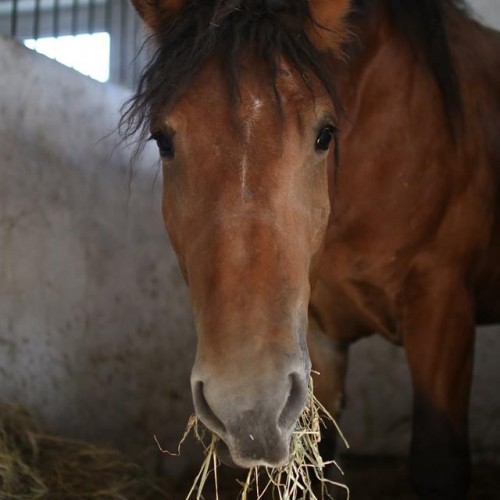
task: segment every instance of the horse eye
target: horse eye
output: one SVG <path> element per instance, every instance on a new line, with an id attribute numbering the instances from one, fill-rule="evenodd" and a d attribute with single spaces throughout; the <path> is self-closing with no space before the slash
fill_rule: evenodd
<path id="1" fill-rule="evenodd" d="M 328 150 L 333 137 L 336 132 L 336 128 L 332 125 L 328 125 L 323 128 L 320 132 L 317 138 L 315 146 L 317 151 L 326 151 Z"/>
<path id="2" fill-rule="evenodd" d="M 161 157 L 169 158 L 170 159 L 174 158 L 175 152 L 173 142 L 171 135 L 160 132 L 152 135 L 151 138 L 153 140 L 157 143 Z"/>

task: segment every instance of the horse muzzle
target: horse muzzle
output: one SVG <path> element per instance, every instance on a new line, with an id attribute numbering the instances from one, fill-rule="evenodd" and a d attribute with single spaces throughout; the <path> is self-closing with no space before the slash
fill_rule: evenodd
<path id="1" fill-rule="evenodd" d="M 222 462 L 232 466 L 247 468 L 257 466 L 278 467 L 286 464 L 289 457 L 290 442 L 294 426 L 304 407 L 307 396 L 309 366 L 282 376 L 277 375 L 263 377 L 256 376 L 249 380 L 235 384 L 235 378 L 227 377 L 222 381 L 199 377 L 197 369 L 193 370 L 192 383 L 193 399 L 196 413 L 206 427 L 220 437 L 221 441 L 217 448 L 217 453 Z"/>

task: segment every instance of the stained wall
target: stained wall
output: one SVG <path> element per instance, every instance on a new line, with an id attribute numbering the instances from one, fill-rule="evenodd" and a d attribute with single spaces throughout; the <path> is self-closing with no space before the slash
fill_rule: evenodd
<path id="1" fill-rule="evenodd" d="M 120 145 L 116 129 L 119 108 L 129 92 L 114 86 L 100 84 L 4 38 L 0 43 L 0 399 L 23 403 L 53 429 L 64 434 L 137 449 L 151 444 L 153 432 L 171 443 L 178 439 L 191 409 L 189 390 L 189 371 L 194 351 L 194 332 L 185 287 L 164 231 L 160 207 L 161 178 L 155 153 L 148 151 L 142 161 L 131 168 L 130 152 Z"/>

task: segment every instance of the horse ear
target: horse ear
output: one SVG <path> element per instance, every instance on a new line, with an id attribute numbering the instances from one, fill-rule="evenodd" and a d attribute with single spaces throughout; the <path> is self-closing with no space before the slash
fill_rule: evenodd
<path id="1" fill-rule="evenodd" d="M 309 31 L 309 36 L 314 45 L 320 49 L 335 48 L 335 44 L 339 44 L 343 42 L 347 36 L 348 30 L 345 19 L 351 8 L 352 0 L 309 0 L 310 13 L 313 20 L 313 24 Z"/>
<path id="2" fill-rule="evenodd" d="M 184 4 L 185 0 L 131 0 L 138 13 L 147 25 L 155 31 L 159 29 L 166 20 L 171 16 L 175 14 L 181 9 Z"/>

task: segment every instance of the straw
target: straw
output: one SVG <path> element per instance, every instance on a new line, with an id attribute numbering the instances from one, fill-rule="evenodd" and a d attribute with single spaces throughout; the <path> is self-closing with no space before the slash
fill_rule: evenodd
<path id="1" fill-rule="evenodd" d="M 57 500 L 146 500 L 168 498 L 167 493 L 160 488 L 142 468 L 126 459 L 117 451 L 104 449 L 94 445 L 48 434 L 43 430 L 26 409 L 18 405 L 0 403 L 0 498 L 4 500 Z"/>
<path id="2" fill-rule="evenodd" d="M 333 486 L 340 488 L 345 491 L 348 500 L 350 493 L 347 485 L 327 478 L 325 473 L 326 467 L 334 466 L 344 475 L 342 470 L 336 461 L 324 461 L 319 452 L 319 444 L 321 440 L 321 429 L 329 422 L 333 424 L 345 446 L 350 447 L 335 420 L 313 394 L 313 383 L 311 378 L 305 407 L 297 423 L 292 435 L 290 449 L 290 458 L 288 464 L 278 468 L 256 467 L 249 469 L 245 482 L 239 482 L 241 489 L 239 496 L 240 500 L 263 499 L 265 494 L 272 493 L 272 497 L 281 500 L 321 500 L 332 499 L 331 490 Z M 185 500 L 203 500 L 203 492 L 211 475 L 213 475 L 215 486 L 215 500 L 219 500 L 217 468 L 221 465 L 216 455 L 216 445 L 219 438 L 213 433 L 208 445 L 200 423 L 196 416 L 191 416 L 177 453 L 180 454 L 182 444 L 192 431 L 195 437 L 204 447 L 204 460 Z M 157 440 L 161 452 L 169 453 L 160 446 Z"/>

